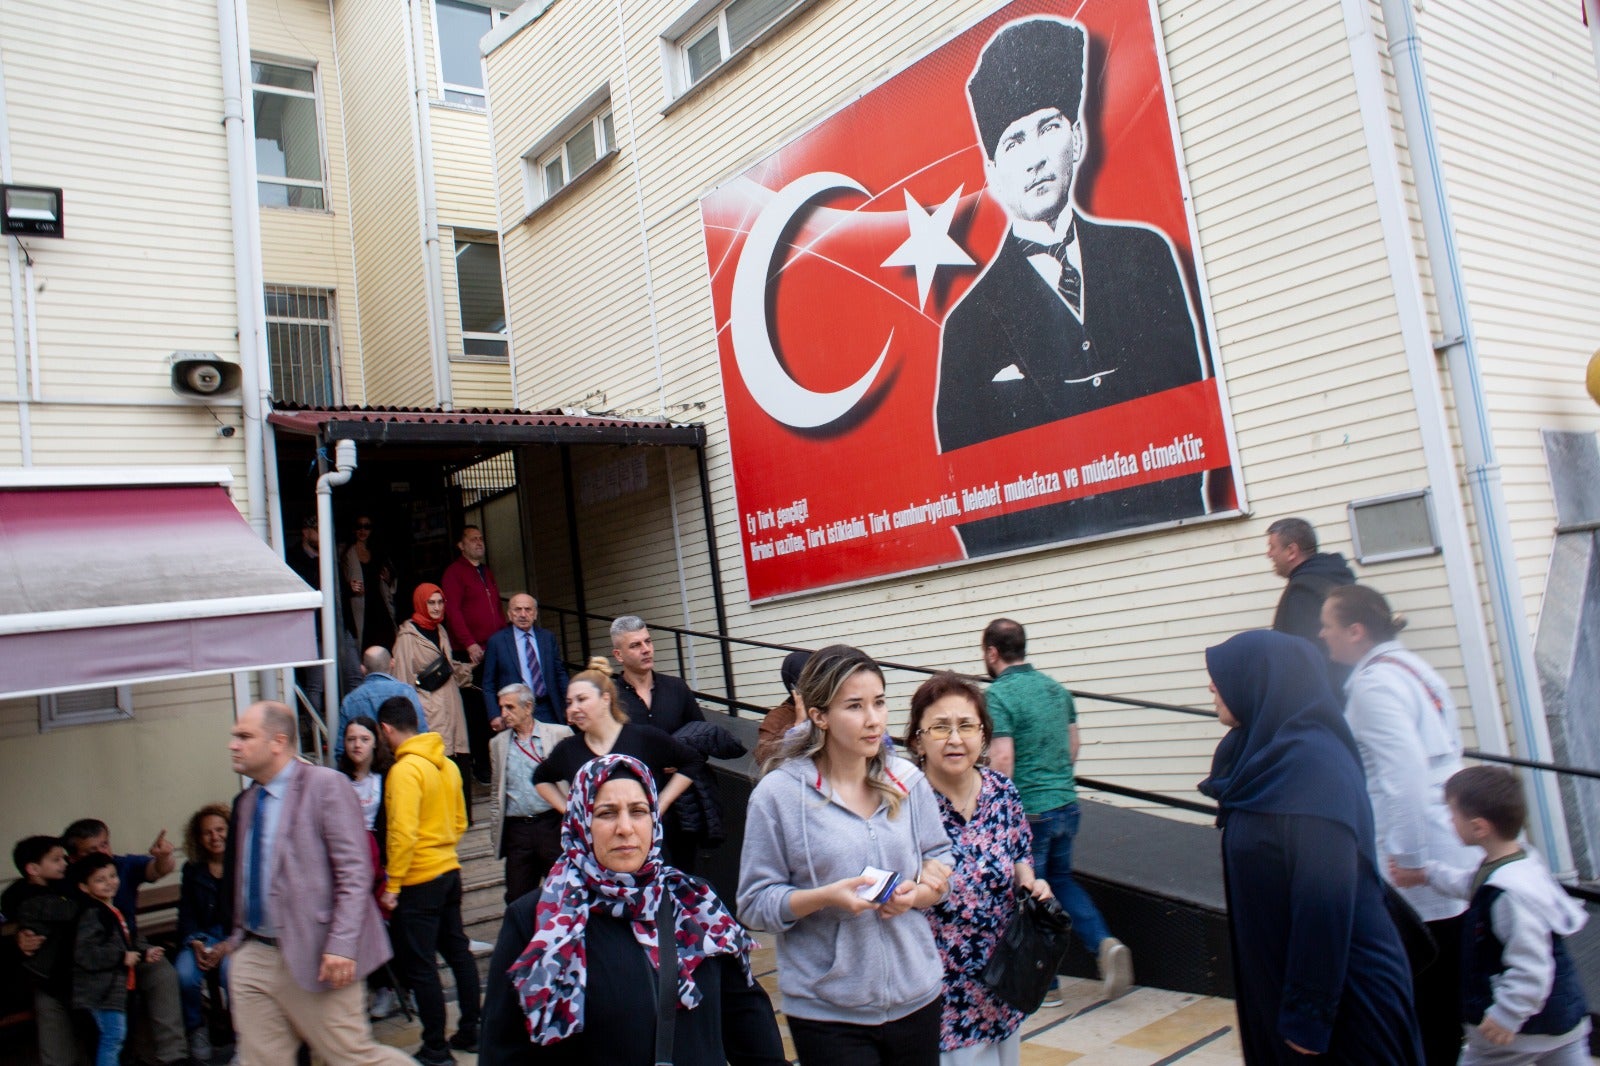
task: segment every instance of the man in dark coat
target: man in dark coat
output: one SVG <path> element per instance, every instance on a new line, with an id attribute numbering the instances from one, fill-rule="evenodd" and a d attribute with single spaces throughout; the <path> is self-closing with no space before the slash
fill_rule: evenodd
<path id="1" fill-rule="evenodd" d="M 1201 380 L 1205 376 L 1196 324 L 1172 246 L 1164 234 L 1143 225 L 1091 219 L 1073 204 L 1074 180 L 1086 150 L 1082 117 L 1086 35 L 1077 23 L 1042 16 L 1010 23 L 989 41 L 967 86 L 974 122 L 986 157 L 987 187 L 1013 221 L 998 253 L 944 323 L 935 418 L 939 448 L 945 452 Z M 966 554 L 974 556 L 1200 515 L 1205 510 L 1201 475 L 1189 475 L 961 525 Z"/>
<path id="2" fill-rule="evenodd" d="M 1320 614 L 1323 602 L 1333 588 L 1355 584 L 1356 579 L 1341 553 L 1320 553 L 1315 529 L 1302 518 L 1284 518 L 1271 523 L 1267 532 L 1267 555 L 1277 575 L 1288 579 L 1275 611 L 1272 627 L 1275 631 L 1297 635 L 1316 643 L 1327 652 L 1320 639 Z"/>

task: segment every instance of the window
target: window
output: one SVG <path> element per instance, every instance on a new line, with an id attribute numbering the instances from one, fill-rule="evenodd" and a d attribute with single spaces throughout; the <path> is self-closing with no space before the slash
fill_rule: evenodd
<path id="1" fill-rule="evenodd" d="M 38 697 L 40 728 L 41 732 L 72 726 L 130 719 L 134 716 L 130 685 L 59 693 Z"/>
<path id="2" fill-rule="evenodd" d="M 326 208 L 324 168 L 316 79 L 313 68 L 254 61 L 252 69 L 259 203 L 264 206 L 322 210 Z"/>
<path id="3" fill-rule="evenodd" d="M 462 332 L 462 355 L 469 357 L 504 359 L 509 355 L 498 245 L 494 241 L 478 238 L 467 238 L 457 235 L 455 257 Z"/>
<path id="4" fill-rule="evenodd" d="M 333 290 L 286 286 L 268 286 L 265 291 L 265 319 L 273 400 L 309 406 L 331 406 L 339 402 L 336 386 L 337 359 L 334 298 Z"/>
<path id="5" fill-rule="evenodd" d="M 608 102 L 600 112 L 588 116 L 562 137 L 558 144 L 546 154 L 539 157 L 534 165 L 539 193 L 535 200 L 546 200 L 578 177 L 616 147 L 612 114 Z"/>
<path id="6" fill-rule="evenodd" d="M 720 5 L 706 17 L 701 17 L 681 36 L 673 34 L 681 60 L 681 68 L 676 79 L 681 93 L 705 78 L 725 62 L 745 48 L 782 18 L 801 7 L 807 0 L 729 0 Z"/>
<path id="7" fill-rule="evenodd" d="M 440 71 L 444 99 L 449 102 L 481 108 L 486 105 L 482 76 L 480 40 L 506 13 L 483 3 L 473 3 L 466 0 L 435 0 L 435 13 Z"/>

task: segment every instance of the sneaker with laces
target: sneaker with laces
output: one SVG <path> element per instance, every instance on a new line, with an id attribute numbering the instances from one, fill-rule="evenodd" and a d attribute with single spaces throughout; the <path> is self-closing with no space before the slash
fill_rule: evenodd
<path id="1" fill-rule="evenodd" d="M 1098 954 L 1098 964 L 1102 982 L 1102 995 L 1105 1000 L 1114 1000 L 1126 994 L 1133 984 L 1133 970 L 1130 951 L 1121 941 L 1109 936 L 1101 945 Z"/>

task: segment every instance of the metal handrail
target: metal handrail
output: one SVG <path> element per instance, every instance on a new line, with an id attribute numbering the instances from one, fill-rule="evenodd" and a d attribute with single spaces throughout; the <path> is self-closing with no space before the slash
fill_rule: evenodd
<path id="1" fill-rule="evenodd" d="M 326 724 L 299 684 L 295 682 L 293 690 L 297 705 L 304 708 L 307 713 L 303 716 L 297 713 L 296 719 L 308 718 L 314 725 L 311 738 L 316 762 L 320 765 L 326 765 L 326 752 L 331 749 L 331 737 Z"/>

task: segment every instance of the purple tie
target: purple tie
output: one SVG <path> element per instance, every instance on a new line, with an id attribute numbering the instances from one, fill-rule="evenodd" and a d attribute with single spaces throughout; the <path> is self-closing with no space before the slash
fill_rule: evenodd
<path id="1" fill-rule="evenodd" d="M 530 629 L 525 635 L 525 654 L 532 691 L 535 698 L 544 696 L 547 690 L 538 659 L 535 652 L 533 635 Z"/>

